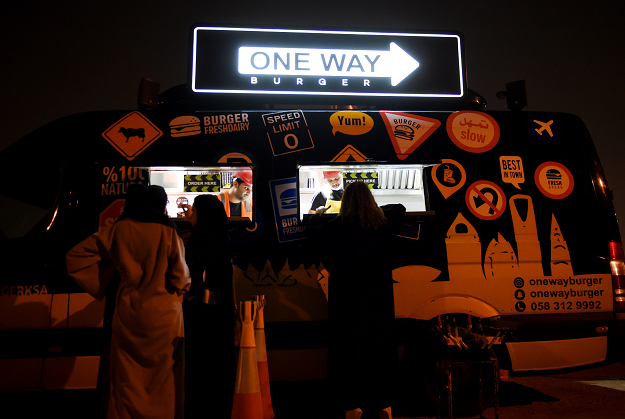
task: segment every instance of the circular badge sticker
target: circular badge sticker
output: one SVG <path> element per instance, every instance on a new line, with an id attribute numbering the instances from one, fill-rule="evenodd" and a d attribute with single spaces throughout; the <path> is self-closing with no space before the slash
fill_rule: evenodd
<path id="1" fill-rule="evenodd" d="M 463 186 L 466 180 L 466 173 L 462 165 L 455 161 L 450 159 L 442 159 L 440 164 L 433 167 L 432 172 L 432 177 L 434 182 L 442 194 L 446 199 Z"/>
<path id="2" fill-rule="evenodd" d="M 227 152 L 223 154 L 217 159 L 217 163 L 226 164 L 246 164 L 244 163 L 254 164 L 252 158 L 245 154 L 241 152 L 235 151 Z"/>
<path id="3" fill-rule="evenodd" d="M 545 162 L 538 167 L 535 172 L 535 182 L 539 190 L 546 196 L 553 199 L 562 199 L 566 197 L 572 192 L 574 185 L 574 180 L 570 171 L 562 164 L 555 162 Z"/>
<path id="4" fill-rule="evenodd" d="M 490 116 L 484 113 L 476 111 L 459 111 L 451 114 L 448 118 L 446 124 L 447 133 L 452 141 L 460 148 L 466 151 L 474 153 L 483 153 L 493 148 L 498 142 L 500 135 L 500 130 L 496 121 Z"/>
<path id="5" fill-rule="evenodd" d="M 505 210 L 507 201 L 502 189 L 493 182 L 483 180 L 475 182 L 468 187 L 465 198 L 468 209 L 477 217 L 484 220 L 492 220 L 497 218 L 502 215 Z"/>

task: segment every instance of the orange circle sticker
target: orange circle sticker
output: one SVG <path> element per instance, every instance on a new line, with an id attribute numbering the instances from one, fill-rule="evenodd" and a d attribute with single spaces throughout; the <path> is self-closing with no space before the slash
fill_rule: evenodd
<path id="1" fill-rule="evenodd" d="M 506 197 L 502 189 L 493 182 L 482 180 L 473 183 L 467 190 L 465 197 L 467 206 L 471 213 L 477 217 L 484 220 L 492 220 L 497 218 L 502 215 L 506 208 Z"/>
<path id="2" fill-rule="evenodd" d="M 447 133 L 452 141 L 460 148 L 466 151 L 474 153 L 483 153 L 493 148 L 498 142 L 500 135 L 500 130 L 496 121 L 490 116 L 484 113 L 476 111 L 459 111 L 451 114 L 448 118 L 446 124 Z"/>
<path id="3" fill-rule="evenodd" d="M 542 164 L 535 170 L 535 182 L 539 190 L 546 196 L 553 199 L 562 199 L 566 197 L 572 192 L 574 185 L 574 180 L 570 171 L 563 165 L 559 163 L 550 161 Z"/>

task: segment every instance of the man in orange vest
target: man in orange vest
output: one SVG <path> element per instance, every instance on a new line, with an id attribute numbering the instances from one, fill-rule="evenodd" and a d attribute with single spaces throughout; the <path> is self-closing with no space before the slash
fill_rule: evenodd
<path id="1" fill-rule="evenodd" d="M 253 184 L 252 172 L 243 171 L 234 173 L 232 179 L 232 185 L 230 189 L 226 191 L 220 192 L 217 196 L 224 205 L 225 210 L 228 217 L 245 217 L 251 219 L 252 217 L 252 200 L 251 196 Z"/>

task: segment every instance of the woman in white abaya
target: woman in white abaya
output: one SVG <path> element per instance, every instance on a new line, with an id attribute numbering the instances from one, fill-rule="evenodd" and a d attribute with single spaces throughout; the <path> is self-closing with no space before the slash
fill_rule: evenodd
<path id="1" fill-rule="evenodd" d="M 82 288 L 98 299 L 103 299 L 112 274 L 116 270 L 120 277 L 112 323 L 110 371 L 111 389 L 107 418 L 182 418 L 184 403 L 184 330 L 181 297 L 190 287 L 190 276 L 185 260 L 184 247 L 173 222 L 164 214 L 167 197 L 163 188 L 155 186 L 131 185 L 128 190 L 124 213 L 116 223 L 89 237 L 69 251 L 66 258 L 68 272 Z"/>

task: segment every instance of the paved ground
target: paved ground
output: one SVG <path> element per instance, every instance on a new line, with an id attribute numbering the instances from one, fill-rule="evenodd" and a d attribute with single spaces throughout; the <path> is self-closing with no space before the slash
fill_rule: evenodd
<path id="1" fill-rule="evenodd" d="M 621 360 L 613 363 L 607 363 L 591 368 L 578 369 L 560 373 L 553 373 L 529 376 L 512 375 L 508 381 L 502 382 L 500 404 L 500 417 L 510 419 L 524 418 L 539 419 L 573 419 L 577 418 L 620 419 L 625 418 L 625 361 Z M 488 419 L 495 418 L 494 409 L 490 408 L 484 412 L 483 416 Z"/>
<path id="2" fill-rule="evenodd" d="M 525 374 L 513 374 L 501 382 L 499 402 L 499 418 L 504 419 L 572 419 L 582 418 L 605 419 L 625 419 L 625 358 L 617 361 L 586 367 L 557 372 Z M 341 419 L 342 415 L 332 412 L 320 412 L 318 406 L 312 406 L 307 409 L 302 408 L 299 413 L 287 412 L 283 415 L 278 415 L 277 419 Z M 495 419 L 495 408 L 491 407 L 482 412 L 482 417 L 486 419 Z M 413 416 L 397 414 L 394 419 L 432 418 L 436 415 L 433 413 L 428 416 Z M 278 408 L 283 403 L 284 392 L 276 394 L 274 405 Z M 371 415 L 368 419 L 376 419 L 376 415 Z"/>
<path id="3" fill-rule="evenodd" d="M 614 362 L 560 372 L 529 375 L 514 374 L 501 383 L 499 418 L 504 419 L 575 419 L 579 418 L 608 419 L 625 419 L 625 359 Z M 0 419 L 23 419 L 53 417 L 60 417 L 64 419 L 85 418 L 99 418 L 99 396 L 95 390 L 76 391 L 28 392 L 0 393 Z M 329 412 L 323 400 L 310 399 L 310 394 L 321 391 L 317 384 L 274 383 L 272 387 L 273 404 L 277 415 L 275 419 L 342 419 L 340 412 Z M 495 419 L 495 409 L 491 406 L 482 413 L 483 419 Z M 210 406 L 207 410 L 199 413 L 197 417 L 204 419 L 229 419 L 227 418 L 213 418 L 210 414 Z M 405 418 L 424 418 L 433 416 L 415 416 L 395 415 L 396 419 Z M 368 419 L 376 419 L 375 414 Z"/>

